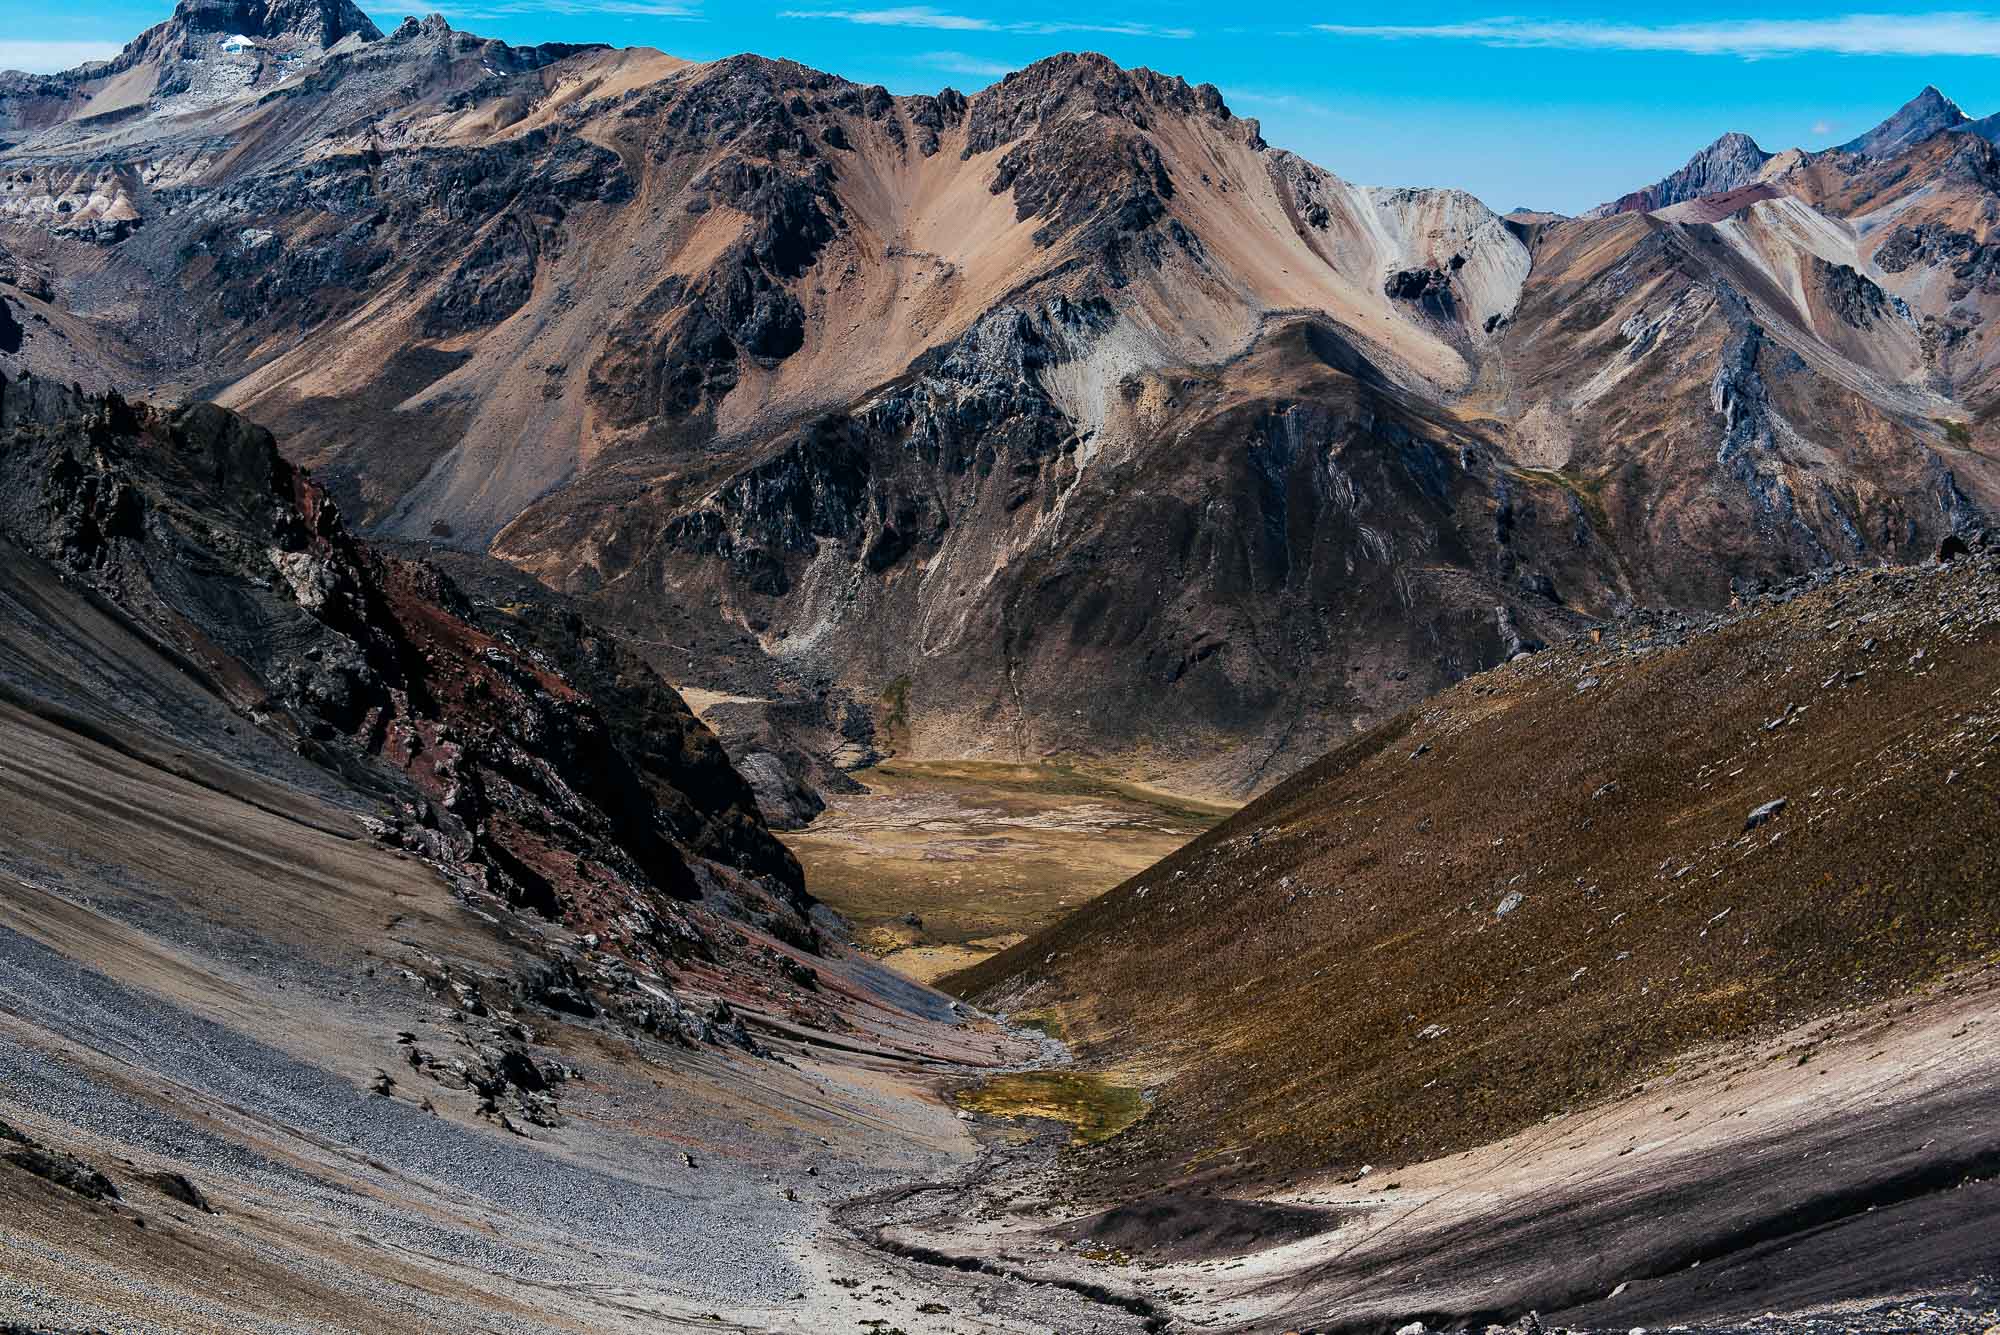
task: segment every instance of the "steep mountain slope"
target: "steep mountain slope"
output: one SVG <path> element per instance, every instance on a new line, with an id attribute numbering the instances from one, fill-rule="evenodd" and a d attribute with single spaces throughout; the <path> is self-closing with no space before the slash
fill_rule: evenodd
<path id="1" fill-rule="evenodd" d="M 1989 555 L 1947 566 L 1840 576 L 1753 599 L 1751 613 L 1717 621 L 1644 617 L 1478 676 L 1355 741 L 1054 930 L 962 975 L 963 991 L 1065 1003 L 1106 1050 L 1169 1079 L 1151 1134 L 1176 1150 L 1230 1147 L 1267 1169 L 1356 1167 L 1452 1152 L 1609 1093 L 1693 1046 L 1864 998 L 1884 999 L 1995 948 L 2000 900 L 1992 896 L 1991 645 L 2000 628 L 2000 563 Z M 1255 1005 L 1213 1006 L 1245 979 L 1257 979 Z"/>
<path id="2" fill-rule="evenodd" d="M 423 564 L 383 559 L 350 538 L 328 496 L 278 455 L 269 434 L 210 404 L 167 414 L 114 397 L 89 398 L 44 380 L 0 381 L 0 520 L 13 566 L 47 563 L 75 588 L 70 598 L 18 605 L 15 704 L 91 717 L 94 684 L 111 700 L 145 689 L 121 669 L 112 684 L 62 680 L 68 616 L 111 616 L 160 656 L 156 670 L 190 674 L 213 695 L 199 744 L 232 754 L 237 726 L 264 732 L 385 807 L 377 836 L 446 867 L 468 897 L 600 934 L 607 957 L 660 975 L 689 956 L 718 962 L 738 955 L 705 899 L 808 949 L 818 942 L 796 862 L 765 828 L 747 786 L 677 696 L 578 622 L 539 632 L 525 645 L 507 628 L 488 634 L 450 581 Z M 577 683 L 608 685 L 616 729 Z"/>
<path id="3" fill-rule="evenodd" d="M 1997 483 L 1985 444 L 1987 292 L 1935 278 L 1980 244 L 1991 170 L 1974 135 L 1932 137 L 1893 159 L 1776 157 L 1732 136 L 1643 197 L 1666 210 L 1575 221 L 1502 219 L 1455 191 L 1361 189 L 1266 143 L 1213 89 L 1083 55 L 1049 58 L 978 94 L 906 98 L 754 56 L 695 66 L 643 51 L 505 48 L 428 21 L 305 59 L 281 87 L 190 113 L 55 126 L 0 158 L 6 245 L 52 277 L 54 303 L 85 329 L 125 331 L 152 386 L 203 390 L 271 424 L 369 532 L 485 551 L 588 603 L 679 677 L 815 707 L 861 755 L 882 700 L 897 700 L 899 746 L 924 755 L 1069 756 L 1191 789 L 1253 790 L 1436 686 L 1631 602 L 1725 602 L 1733 587 L 1853 555 L 1910 559 L 1988 511 Z M 1957 230 L 1891 274 L 1872 258 L 1903 212 Z M 1907 167 L 1893 205 L 1860 200 L 1855 181 Z M 88 338 L 36 330 L 83 362 Z"/>
<path id="4" fill-rule="evenodd" d="M 1981 1262 L 1960 1246 L 1991 1221 L 1992 1195 L 1953 1198 L 1952 1187 L 1991 1172 L 1993 1155 L 1952 1101 L 1992 1104 L 2000 1076 L 1968 1035 L 1992 1018 L 2000 917 L 1995 856 L 2000 558 L 1989 552 L 1938 565 L 1802 578 L 1723 618 L 1639 616 L 1473 678 L 1333 753 L 1171 857 L 1041 934 L 945 984 L 987 1004 L 1054 1016 L 1093 1066 L 1147 1087 L 1153 1107 L 1141 1124 L 1076 1161 L 1099 1208 L 1198 1190 L 1323 1203 L 1377 1191 L 1384 1249 L 1343 1221 L 1319 1249 L 1273 1251 L 1235 1290 L 1235 1313 L 1262 1312 L 1254 1328 L 1382 1329 L 1414 1316 L 1472 1321 L 1595 1302 L 1622 1282 L 1684 1273 L 1690 1260 L 1743 1266 L 1719 1286 L 1682 1283 L 1649 1314 L 1681 1321 L 1829 1279 L 1811 1257 L 1829 1246 L 1845 1258 L 1827 1297 L 1887 1292 L 1916 1273 L 1969 1276 Z M 1922 1226 L 1868 1217 L 1936 1191 L 1957 1224 Z M 1554 1229 L 1578 1245 L 1573 1266 L 1544 1252 Z M 1820 1094 L 1772 1085 L 1803 1067 Z M 1603 1327 L 1632 1325 L 1614 1302 L 1598 1314 Z M 1806 1147 L 1825 1135 L 1845 1147 L 1831 1158 Z M 1761 1184 L 1746 1196 L 1738 1150 Z"/>
<path id="5" fill-rule="evenodd" d="M 927 1071 L 1023 1061 L 1033 1050 L 830 938 L 723 751 L 666 685 L 574 614 L 472 603 L 433 567 L 384 555 L 348 535 L 327 493 L 277 455 L 270 434 L 211 404 L 165 411 L 36 379 L 0 376 L 0 1257 L 0 1325 L 29 1329 L 618 1331 L 634 1320 L 695 1326 L 726 1310 L 747 1329 L 819 1332 L 852 1317 L 852 1287 L 876 1284 L 875 1312 L 919 1329 L 925 1311 L 975 1307 L 971 1286 L 868 1252 L 835 1217 L 838 1200 L 968 1168 L 974 1146 L 927 1086 Z M 1024 1332 L 1087 1326 L 1088 1300 L 982 1278 L 970 1331 Z"/>

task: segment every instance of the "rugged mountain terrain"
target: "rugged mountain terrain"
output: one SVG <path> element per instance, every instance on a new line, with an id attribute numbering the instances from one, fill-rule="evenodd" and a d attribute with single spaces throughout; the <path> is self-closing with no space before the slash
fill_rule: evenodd
<path id="1" fill-rule="evenodd" d="M 733 742 L 783 756 L 794 777 L 880 750 L 888 719 L 905 754 L 1068 757 L 1197 789 L 1254 790 L 1437 686 L 1632 603 L 1721 606 L 1737 587 L 1845 558 L 1912 559 L 1990 510 L 1988 294 L 1976 278 L 1995 166 L 1990 146 L 1915 103 L 1859 151 L 1767 156 L 1735 135 L 1609 217 L 1506 221 L 1454 191 L 1358 188 L 1265 142 L 1213 89 L 1079 55 L 1047 59 L 977 94 L 900 98 L 794 65 L 745 57 L 696 66 L 637 49 L 505 47 L 425 19 L 378 39 L 335 15 L 326 48 L 283 63 L 276 80 L 193 104 L 154 90 L 117 117 L 52 112 L 0 161 L 0 239 L 47 291 L 4 299 L 26 336 L 13 367 L 106 367 L 104 382 L 213 395 L 273 427 L 369 533 L 483 551 L 585 601 L 679 681 L 774 700 L 811 726 L 748 721 Z M 166 26 L 185 35 L 214 25 L 191 7 Z"/>
<path id="2" fill-rule="evenodd" d="M 212 404 L 171 411 L 11 378 L 0 387 L 0 990 L 0 1319 L 34 1328 L 623 1330 L 633 1322 L 810 1333 L 849 1325 L 972 1332 L 1477 1328 L 1539 1308 L 1596 1330 L 1672 1320 L 1718 1330 L 1759 1312 L 1863 1301 L 1784 1331 L 1901 1322 L 1975 1331 L 1992 1304 L 1964 1282 L 1990 1260 L 1992 1051 L 1969 1038 L 1994 1021 L 1990 759 L 2000 567 L 1980 538 L 1946 567 L 1847 572 L 1772 590 L 1735 617 L 1635 616 L 1479 676 L 1356 742 L 1069 922 L 964 980 L 1075 1039 L 1138 1124 L 1096 1147 L 940 1106 L 933 1088 L 1001 1067 L 1088 1092 L 1100 1075 L 1016 1070 L 1055 1059 L 849 949 L 804 904 L 734 772 L 668 689 L 553 600 L 471 598 L 429 566 L 382 554 L 345 533 L 334 502 L 251 425 Z M 979 1083 L 967 1108 L 1010 1106 Z"/>
<path id="3" fill-rule="evenodd" d="M 381 32 L 350 0 L 184 0 L 172 18 L 136 37 L 116 58 L 47 77 L 0 71 L 0 142 L 12 142 L 77 121 L 98 126 L 156 113 L 182 113 L 272 87 L 286 79 L 288 65 L 310 61 L 339 46 L 380 40 Z M 138 214 L 116 209 L 103 220 L 112 223 L 134 221 Z"/>
<path id="4" fill-rule="evenodd" d="M 277 453 L 269 433 L 212 404 L 164 410 L 33 378 L 0 377 L 0 1196 L 0 1324 L 11 1329 L 569 1331 L 706 1323 L 726 1310 L 747 1329 L 821 1332 L 850 1317 L 854 1290 L 872 1282 L 871 1313 L 906 1322 L 975 1302 L 962 1286 L 871 1252 L 835 1214 L 843 1198 L 965 1169 L 975 1147 L 928 1087 L 926 1072 L 1022 1060 L 1033 1050 L 843 945 L 715 740 L 662 681 L 571 612 L 473 602 L 432 566 L 380 553 L 349 535 L 330 496 Z M 985 1282 L 967 1331 L 1087 1329 L 1091 1304 L 1075 1295 Z"/>
<path id="5" fill-rule="evenodd" d="M 1119 1202 L 1130 1225 L 1159 1200 L 1162 1230 L 1131 1233 L 1167 1249 L 1175 1195 L 1271 1196 L 1270 1205 L 1338 1204 L 1323 1244 L 1268 1252 L 1208 1310 L 1268 1329 L 1389 1329 L 1412 1315 L 1450 1324 L 1568 1308 L 1596 1328 L 1746 1316 L 1799 1301 L 1858 1297 L 1959 1279 L 1989 1270 L 1994 1148 L 1982 1132 L 1995 1092 L 1991 1045 L 1978 1036 L 1996 1017 L 2000 707 L 2000 557 L 1989 551 L 1931 567 L 1841 571 L 1788 583 L 1723 616 L 1638 615 L 1472 678 L 1357 739 L 1053 929 L 946 982 L 983 1003 L 1055 1017 L 1095 1067 L 1144 1086 L 1153 1105 L 1144 1122 L 1071 1165 L 1089 1183 L 1071 1217 Z M 1145 1277 L 1171 1291 L 1187 1274 Z"/>
<path id="6" fill-rule="evenodd" d="M 15 604 L 12 697 L 16 706 L 100 728 L 105 704 L 144 689 L 131 672 L 63 681 L 80 618 L 110 617 L 157 655 L 156 671 L 189 675 L 215 698 L 189 742 L 232 756 L 239 730 L 258 733 L 385 806 L 375 837 L 438 863 L 469 897 L 597 935 L 607 957 L 662 977 L 681 960 L 735 958 L 710 905 L 725 901 L 766 931 L 811 950 L 818 939 L 796 862 L 765 828 L 750 791 L 714 739 L 667 686 L 575 617 L 481 627 L 470 603 L 438 570 L 380 556 L 353 540 L 328 495 L 278 455 L 270 434 L 211 404 L 168 413 L 32 378 L 0 383 L 0 509 L 11 579 L 70 591 Z M 187 719 L 150 719 L 163 734 Z"/>
<path id="7" fill-rule="evenodd" d="M 1358 187 L 1269 144 L 1210 87 L 1080 54 L 1048 58 L 980 93 L 900 98 L 787 62 L 499 43 L 413 19 L 385 35 L 345 2 L 189 0 L 111 63 L 0 81 L 0 926 L 0 1320 L 178 1329 L 948 1329 L 965 1332 L 1470 1328 L 1737 1322 L 1837 1301 L 1832 1323 L 1899 1324 L 1918 1293 L 1940 1329 L 1990 1326 L 1995 931 L 1993 435 L 1999 149 L 1934 89 L 1844 149 L 1770 155 L 1741 135 L 1586 218 L 1494 213 L 1461 192 Z M 848 944 L 771 831 L 880 755 L 1060 759 L 1080 805 L 1109 768 L 1180 790 L 1270 791 L 1240 816 L 953 985 L 1071 1039 L 1087 1065 L 882 968 Z M 994 805 L 986 850 L 1048 813 Z M 925 833 L 966 833 L 957 802 L 915 810 Z M 1095 1142 L 1004 1120 L 1053 1111 Z"/>

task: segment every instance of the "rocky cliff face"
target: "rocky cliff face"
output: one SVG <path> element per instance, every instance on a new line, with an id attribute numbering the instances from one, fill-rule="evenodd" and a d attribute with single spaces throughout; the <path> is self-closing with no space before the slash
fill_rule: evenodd
<path id="1" fill-rule="evenodd" d="M 0 531 L 25 551 L 60 568 L 203 677 L 252 726 L 278 735 L 343 782 L 376 794 L 389 811 L 375 837 L 428 858 L 458 880 L 464 897 L 561 921 L 636 966 L 660 972 L 689 959 L 731 960 L 743 939 L 720 921 L 733 914 L 795 944 L 816 943 L 797 864 L 762 824 L 749 788 L 673 691 L 574 617 L 488 633 L 455 585 L 432 566 L 381 556 L 349 535 L 330 496 L 278 455 L 270 434 L 211 404 L 165 412 L 114 397 L 90 398 L 40 379 L 0 380 Z"/>

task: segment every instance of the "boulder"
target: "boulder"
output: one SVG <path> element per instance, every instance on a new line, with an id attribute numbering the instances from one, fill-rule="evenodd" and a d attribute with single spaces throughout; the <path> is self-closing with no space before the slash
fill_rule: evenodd
<path id="1" fill-rule="evenodd" d="M 1746 833 L 1762 826 L 1777 818 L 1784 810 L 1788 804 L 1788 799 L 1781 797 L 1762 804 L 1748 813 L 1743 829 Z"/>
<path id="2" fill-rule="evenodd" d="M 203 1193 L 190 1179 L 178 1172 L 164 1170 L 147 1175 L 145 1180 L 156 1189 L 170 1198 L 206 1214 L 217 1213 Z"/>

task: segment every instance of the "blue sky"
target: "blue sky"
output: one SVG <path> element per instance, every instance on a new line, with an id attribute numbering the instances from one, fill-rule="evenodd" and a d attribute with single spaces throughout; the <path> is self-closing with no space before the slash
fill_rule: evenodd
<path id="1" fill-rule="evenodd" d="M 1499 209 L 1526 206 L 1575 211 L 1662 176 L 1724 130 L 1748 131 L 1768 150 L 1835 143 L 1855 135 L 1933 82 L 1975 116 L 2000 109 L 2000 13 L 1874 4 L 1863 10 L 1767 6 L 1550 3 L 1516 0 L 1409 8 L 1328 3 L 1256 5 L 1174 0 L 1137 4 L 1081 0 L 939 0 L 933 5 L 861 0 L 446 0 L 441 9 L 456 26 L 517 42 L 598 40 L 706 58 L 747 50 L 794 59 L 899 92 L 976 89 L 1047 53 L 1080 48 L 1221 86 L 1234 110 L 1262 120 L 1267 138 L 1360 183 L 1459 186 Z M 0 66 L 55 68 L 111 49 L 170 11 L 165 1 L 77 0 L 63 7 L 0 0 Z M 407 11 L 361 0 L 385 30 Z"/>

